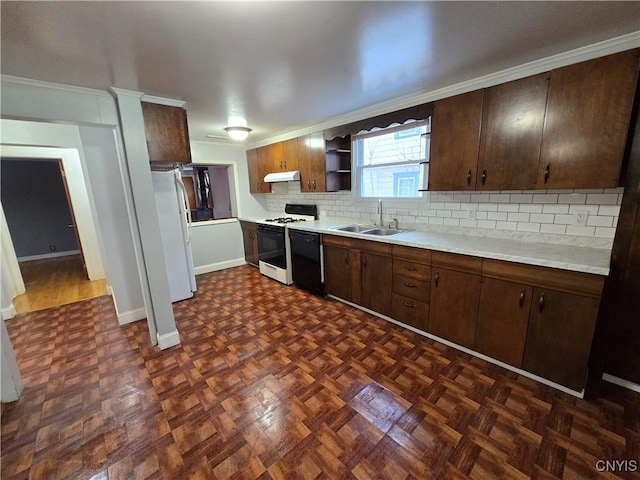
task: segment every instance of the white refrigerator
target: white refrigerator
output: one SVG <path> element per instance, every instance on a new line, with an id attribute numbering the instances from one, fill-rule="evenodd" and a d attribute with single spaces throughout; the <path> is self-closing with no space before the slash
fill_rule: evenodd
<path id="1" fill-rule="evenodd" d="M 191 216 L 185 189 L 178 169 L 167 172 L 152 172 L 155 201 L 158 217 L 171 298 L 172 303 L 192 297 L 197 288 L 193 264 L 191 245 Z"/>

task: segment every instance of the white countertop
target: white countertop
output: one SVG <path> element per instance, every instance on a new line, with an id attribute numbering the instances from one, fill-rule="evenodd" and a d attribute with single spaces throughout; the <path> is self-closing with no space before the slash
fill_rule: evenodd
<path id="1" fill-rule="evenodd" d="M 611 250 L 586 247 L 526 242 L 514 240 L 436 232 L 408 231 L 388 236 L 382 237 L 358 233 L 339 231 L 334 228 L 356 223 L 348 220 L 320 220 L 313 222 L 304 222 L 287 224 L 287 228 L 387 243 L 500 260 L 608 276 Z M 242 220 L 257 221 L 258 219 L 241 218 Z"/>

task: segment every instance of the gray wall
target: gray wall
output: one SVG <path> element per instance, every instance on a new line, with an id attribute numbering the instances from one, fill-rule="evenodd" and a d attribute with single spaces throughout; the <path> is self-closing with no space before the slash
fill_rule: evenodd
<path id="1" fill-rule="evenodd" d="M 79 250 L 74 230 L 67 226 L 73 223 L 57 161 L 25 160 L 2 159 L 1 170 L 1 199 L 16 252 L 18 258 L 52 253 L 49 246 L 54 244 L 56 252 L 62 252 Z"/>

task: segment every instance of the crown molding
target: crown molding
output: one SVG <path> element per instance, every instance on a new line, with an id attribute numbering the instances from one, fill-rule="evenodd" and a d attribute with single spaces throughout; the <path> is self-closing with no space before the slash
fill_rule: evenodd
<path id="1" fill-rule="evenodd" d="M 418 92 L 404 96 L 398 99 L 348 113 L 317 124 L 292 131 L 285 132 L 269 138 L 247 144 L 247 149 L 259 147 L 307 134 L 317 132 L 340 125 L 346 124 L 420 104 L 441 99 L 518 79 L 611 54 L 640 47 L 640 30 L 631 33 L 527 63 L 473 79 L 442 88 L 426 92 Z"/>
<path id="2" fill-rule="evenodd" d="M 140 99 L 145 95 L 143 94 L 145 93 L 132 90 L 117 88 L 119 87 L 110 87 L 110 91 L 111 91 L 113 96 L 117 97 L 121 96 L 134 97 Z"/>
<path id="3" fill-rule="evenodd" d="M 161 97 L 150 95 L 143 95 L 141 101 L 169 106 L 178 107 L 183 107 L 186 103 L 185 101 L 176 99 L 172 99 Z"/>
<path id="4" fill-rule="evenodd" d="M 109 92 L 101 90 L 57 83 L 19 77 L 4 74 L 0 74 L 0 82 L 4 83 L 29 86 L 70 92 L 105 97 L 111 97 Z"/>

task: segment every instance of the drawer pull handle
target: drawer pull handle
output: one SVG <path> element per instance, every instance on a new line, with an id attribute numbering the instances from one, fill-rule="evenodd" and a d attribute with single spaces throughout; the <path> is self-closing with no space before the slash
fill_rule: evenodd
<path id="1" fill-rule="evenodd" d="M 483 186 L 485 185 L 487 176 L 486 169 L 485 167 L 482 172 L 481 181 Z"/>
<path id="2" fill-rule="evenodd" d="M 312 182 L 313 188 L 315 191 L 316 189 L 316 181 L 314 178 Z"/>
<path id="3" fill-rule="evenodd" d="M 363 264 L 364 268 L 367 268 L 367 259 L 366 255 L 364 255 L 362 261 L 363 259 Z"/>
<path id="4" fill-rule="evenodd" d="M 308 189 L 311 189 L 311 180 L 309 180 L 307 181 Z"/>
<path id="5" fill-rule="evenodd" d="M 435 286 L 438 287 L 439 281 L 439 272 L 435 274 L 434 279 Z"/>
<path id="6" fill-rule="evenodd" d="M 466 177 L 467 183 L 470 187 L 472 175 L 471 170 L 468 170 L 467 176 Z"/>
<path id="7" fill-rule="evenodd" d="M 550 176 L 550 163 L 548 163 L 544 171 L 544 183 L 547 184 Z"/>
<path id="8" fill-rule="evenodd" d="M 519 307 L 522 308 L 523 308 L 525 299 L 525 291 L 524 289 L 520 292 L 519 299 Z"/>
<path id="9" fill-rule="evenodd" d="M 407 282 L 403 282 L 403 285 L 409 288 L 417 288 L 417 285 L 416 285 L 412 283 Z"/>
<path id="10" fill-rule="evenodd" d="M 348 266 L 349 262 L 349 257 L 348 253 L 346 254 L 345 255 L 345 264 L 347 264 Z"/>
<path id="11" fill-rule="evenodd" d="M 405 265 L 404 268 L 405 269 L 409 271 L 416 271 L 417 269 L 418 268 L 409 265 Z"/>
<path id="12" fill-rule="evenodd" d="M 417 307 L 413 304 L 408 303 L 404 301 L 403 300 L 403 305 L 409 308 L 415 308 Z"/>
<path id="13" fill-rule="evenodd" d="M 545 302 L 544 293 L 542 293 L 539 300 L 539 311 L 542 313 L 544 310 L 545 306 Z"/>

